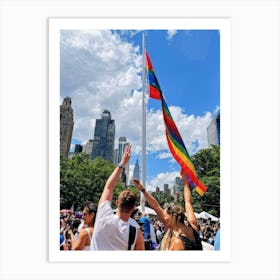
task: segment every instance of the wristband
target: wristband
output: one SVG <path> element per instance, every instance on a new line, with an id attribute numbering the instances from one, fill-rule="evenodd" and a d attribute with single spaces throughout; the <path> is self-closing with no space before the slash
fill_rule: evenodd
<path id="1" fill-rule="evenodd" d="M 145 188 L 144 188 L 140 190 L 142 193 L 145 192 Z"/>

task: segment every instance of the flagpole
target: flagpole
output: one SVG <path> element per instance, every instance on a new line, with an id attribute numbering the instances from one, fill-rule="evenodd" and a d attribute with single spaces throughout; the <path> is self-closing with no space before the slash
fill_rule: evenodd
<path id="1" fill-rule="evenodd" d="M 146 57 L 145 59 L 146 54 L 145 33 L 145 31 L 143 31 L 142 36 L 142 48 L 143 58 L 142 79 L 142 184 L 145 189 L 146 187 L 146 93 L 146 66 L 145 68 L 146 62 Z M 145 199 L 143 193 L 141 192 L 140 200 L 141 212 L 143 213 L 145 209 Z"/>

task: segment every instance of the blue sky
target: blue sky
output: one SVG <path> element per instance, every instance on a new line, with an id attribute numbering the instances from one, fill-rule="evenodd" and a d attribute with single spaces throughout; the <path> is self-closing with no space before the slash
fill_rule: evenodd
<path id="1" fill-rule="evenodd" d="M 142 30 L 69 30 L 61 32 L 61 100 L 68 95 L 72 98 L 72 106 L 74 110 L 74 119 L 73 144 L 78 143 L 83 144 L 93 138 L 95 119 L 100 118 L 104 108 L 110 111 L 116 123 L 116 136 L 115 147 L 117 147 L 119 136 L 126 136 L 128 140 L 133 146 L 133 152 L 130 163 L 130 176 L 137 158 L 139 159 L 141 168 L 141 109 L 142 87 L 141 77 L 142 71 Z M 149 54 L 160 85 L 174 120 L 181 134 L 189 153 L 194 154 L 200 149 L 207 147 L 207 127 L 220 105 L 220 36 L 218 30 L 147 30 L 146 35 L 146 47 Z M 165 137 L 160 101 L 147 98 L 147 154 L 146 177 L 148 189 L 154 190 L 156 186 L 163 188 L 163 183 L 174 184 L 174 179 L 179 173 L 179 166 L 173 159 L 168 149 Z"/>

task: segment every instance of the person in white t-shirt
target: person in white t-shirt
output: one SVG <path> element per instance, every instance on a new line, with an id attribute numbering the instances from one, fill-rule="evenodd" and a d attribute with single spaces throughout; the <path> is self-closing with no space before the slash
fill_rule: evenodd
<path id="1" fill-rule="evenodd" d="M 108 179 L 106 183 L 98 204 L 98 209 L 95 222 L 94 234 L 91 241 L 91 250 L 144 250 L 144 240 L 143 235 L 137 222 L 133 219 L 130 216 L 135 208 L 137 196 L 132 191 L 128 189 L 122 192 L 119 196 L 116 205 L 118 206 L 116 214 L 114 214 L 111 204 L 113 196 L 113 192 L 120 177 L 123 167 L 126 165 L 130 158 L 131 150 L 131 145 L 127 145 L 125 149 L 121 161 Z M 130 235 L 134 238 L 131 243 L 131 247 L 128 245 L 131 225 L 137 233 Z"/>

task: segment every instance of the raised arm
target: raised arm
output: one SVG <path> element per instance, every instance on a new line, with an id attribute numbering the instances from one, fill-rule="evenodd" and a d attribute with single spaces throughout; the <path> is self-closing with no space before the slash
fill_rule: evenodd
<path id="1" fill-rule="evenodd" d="M 157 200 L 150 194 L 145 190 L 143 186 L 138 179 L 132 179 L 132 181 L 137 188 L 139 190 L 142 192 L 146 200 L 150 206 L 150 207 L 154 209 L 154 210 L 157 214 L 160 221 L 167 225 L 169 221 L 168 216 L 165 212 L 161 207 Z"/>
<path id="2" fill-rule="evenodd" d="M 106 183 L 102 194 L 99 201 L 98 208 L 104 201 L 109 200 L 111 203 L 113 196 L 113 192 L 120 177 L 121 171 L 122 173 L 122 168 L 126 165 L 130 158 L 131 152 L 131 145 L 127 145 L 129 146 L 126 146 L 123 154 L 122 159 L 118 167 L 115 168 L 115 169 L 108 179 Z"/>
<path id="3" fill-rule="evenodd" d="M 185 205 L 185 209 L 187 216 L 188 221 L 197 232 L 198 230 L 197 221 L 196 217 L 194 213 L 192 202 L 192 197 L 188 181 L 182 169 L 180 173 L 181 174 L 184 184 L 184 195 Z"/>

